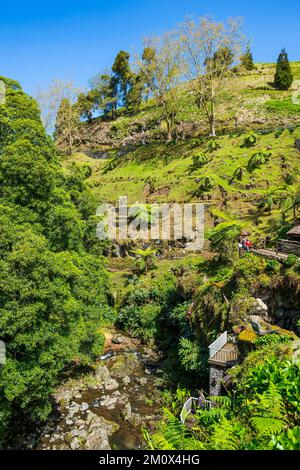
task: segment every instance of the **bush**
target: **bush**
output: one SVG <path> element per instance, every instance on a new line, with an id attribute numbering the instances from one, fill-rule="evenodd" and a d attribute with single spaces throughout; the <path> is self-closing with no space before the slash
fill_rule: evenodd
<path id="1" fill-rule="evenodd" d="M 209 176 L 205 176 L 200 179 L 200 181 L 198 189 L 199 192 L 207 192 L 213 189 L 214 185 L 214 183 L 213 178 Z"/>
<path id="2" fill-rule="evenodd" d="M 220 147 L 219 143 L 215 140 L 210 140 L 212 141 L 209 141 L 207 148 L 208 152 L 212 152 L 218 150 Z"/>
<path id="3" fill-rule="evenodd" d="M 285 266 L 289 267 L 293 267 L 294 266 L 298 263 L 299 259 L 296 255 L 290 253 L 284 262 Z"/>
<path id="4" fill-rule="evenodd" d="M 103 334 L 99 333 L 99 336 L 95 342 L 92 347 L 92 355 L 97 358 L 103 354 L 104 345 L 105 341 L 105 338 Z"/>
<path id="5" fill-rule="evenodd" d="M 281 266 L 281 265 L 278 261 L 274 260 L 267 260 L 266 265 L 266 271 L 272 273 L 276 273 L 276 274 L 280 272 Z"/>
<path id="6" fill-rule="evenodd" d="M 285 334 L 270 334 L 257 338 L 255 341 L 255 346 L 259 348 L 261 347 L 273 345 L 288 343 L 292 338 L 289 336 Z"/>
<path id="7" fill-rule="evenodd" d="M 196 168 L 201 168 L 203 166 L 208 163 L 209 159 L 208 158 L 205 154 L 201 154 L 199 155 L 193 156 L 193 168 L 198 169 Z"/>
<path id="8" fill-rule="evenodd" d="M 292 185 L 294 184 L 296 180 L 296 176 L 295 175 L 290 173 L 286 173 L 284 177 L 284 182 L 288 185 Z"/>
<path id="9" fill-rule="evenodd" d="M 235 266 L 235 277 L 238 279 L 242 279 L 249 282 L 250 278 L 256 278 L 259 274 L 263 273 L 266 267 L 266 260 L 258 256 L 253 255 L 248 253 L 242 258 L 238 260 Z"/>
<path id="10" fill-rule="evenodd" d="M 249 172 L 253 172 L 255 169 L 260 167 L 268 162 L 272 155 L 272 153 L 270 152 L 258 152 L 254 154 L 253 154 L 249 161 L 247 165 L 247 169 Z"/>
<path id="11" fill-rule="evenodd" d="M 243 144 L 242 143 L 241 147 L 245 147 L 247 148 L 255 146 L 255 145 L 257 142 L 257 138 L 256 134 L 252 133 L 251 133 L 244 137 Z"/>

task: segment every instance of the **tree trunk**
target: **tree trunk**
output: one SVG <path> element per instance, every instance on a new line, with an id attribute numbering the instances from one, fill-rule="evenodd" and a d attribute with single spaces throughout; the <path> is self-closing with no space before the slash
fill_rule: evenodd
<path id="1" fill-rule="evenodd" d="M 210 123 L 210 136 L 212 137 L 216 137 L 215 124 L 214 120 L 211 120 Z"/>
<path id="2" fill-rule="evenodd" d="M 211 112 L 209 121 L 210 125 L 210 136 L 212 137 L 216 137 L 215 122 L 215 104 L 213 99 L 211 102 Z"/>
<path id="3" fill-rule="evenodd" d="M 172 140 L 172 127 L 171 123 L 169 119 L 166 119 L 167 129 L 167 137 L 166 141 L 169 142 Z"/>

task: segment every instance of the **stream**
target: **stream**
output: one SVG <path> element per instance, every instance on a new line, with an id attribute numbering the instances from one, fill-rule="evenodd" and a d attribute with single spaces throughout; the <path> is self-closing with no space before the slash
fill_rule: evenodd
<path id="1" fill-rule="evenodd" d="M 103 450 L 116 449 L 122 450 L 131 449 L 140 449 L 145 443 L 143 437 L 142 429 L 153 430 L 157 422 L 161 417 L 161 398 L 157 383 L 157 379 L 160 373 L 159 364 L 160 355 L 135 339 L 128 337 L 122 332 L 114 330 L 107 330 L 104 353 L 94 365 L 94 372 L 78 377 L 71 377 L 58 387 L 53 396 L 54 405 L 52 413 L 44 423 L 35 423 L 30 429 L 24 428 L 13 440 L 10 447 L 17 449 L 41 449 L 48 450 L 71 449 Z"/>

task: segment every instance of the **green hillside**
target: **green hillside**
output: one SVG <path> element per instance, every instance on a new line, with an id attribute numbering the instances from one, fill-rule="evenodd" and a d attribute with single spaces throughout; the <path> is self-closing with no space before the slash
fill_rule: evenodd
<path id="1" fill-rule="evenodd" d="M 99 120 L 84 125 L 88 129 L 97 129 L 102 125 L 109 136 L 114 128 L 115 135 L 110 145 L 96 145 L 91 149 L 91 141 L 79 152 L 69 157 L 65 157 L 64 164 L 67 171 L 73 161 L 79 165 L 88 164 L 92 170 L 87 182 L 97 201 L 115 202 L 119 196 L 127 195 L 130 202 L 140 201 L 145 202 L 163 201 L 168 202 L 184 202 L 191 201 L 204 202 L 209 206 L 218 206 L 229 211 L 232 215 L 245 219 L 249 225 L 268 229 L 269 220 L 279 216 L 279 207 L 275 199 L 271 217 L 262 205 L 269 188 L 287 185 L 296 189 L 299 178 L 298 162 L 300 155 L 296 143 L 300 136 L 300 105 L 293 104 L 291 95 L 294 91 L 279 91 L 274 89 L 270 83 L 274 74 L 274 64 L 258 65 L 256 71 L 249 73 L 231 77 L 218 105 L 219 113 L 218 125 L 222 127 L 222 133 L 214 140 L 204 135 L 205 124 L 189 97 L 184 101 L 183 95 L 177 106 L 181 109 L 183 124 L 194 124 L 195 130 L 189 130 L 184 138 L 179 134 L 177 142 L 166 143 L 157 136 L 160 127 L 152 128 L 151 124 L 160 112 L 150 102 L 146 103 L 140 113 L 134 116 L 122 116 L 112 123 L 99 124 Z M 142 143 L 140 134 L 131 132 L 133 128 L 138 129 L 142 122 L 150 136 L 147 142 Z M 293 72 L 295 77 L 300 77 L 300 63 L 293 63 Z M 130 136 L 135 138 L 135 144 L 126 143 Z M 233 123 L 235 114 L 240 116 L 235 127 Z M 92 158 L 93 152 L 106 158 Z M 254 143 L 248 142 L 252 137 L 254 133 Z"/>

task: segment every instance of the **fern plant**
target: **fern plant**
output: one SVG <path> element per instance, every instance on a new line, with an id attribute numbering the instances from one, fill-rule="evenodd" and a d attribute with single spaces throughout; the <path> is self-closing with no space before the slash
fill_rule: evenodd
<path id="1" fill-rule="evenodd" d="M 212 140 L 208 142 L 207 151 L 210 152 L 210 153 L 215 151 L 219 149 L 220 147 L 219 143 L 215 140 Z"/>
<path id="2" fill-rule="evenodd" d="M 231 183 L 232 182 L 236 180 L 241 181 L 243 178 L 244 171 L 243 167 L 237 167 L 235 170 L 231 179 Z"/>
<path id="3" fill-rule="evenodd" d="M 248 162 L 247 166 L 247 170 L 250 172 L 252 172 L 256 169 L 261 167 L 262 165 L 267 163 L 273 154 L 270 152 L 258 152 L 254 154 L 253 154 Z"/>
<path id="4" fill-rule="evenodd" d="M 257 404 L 254 405 L 255 409 L 251 418 L 250 421 L 255 430 L 258 434 L 258 436 L 264 436 L 271 437 L 280 433 L 283 431 L 287 423 L 285 406 L 281 395 L 276 386 L 272 383 L 270 383 L 269 388 L 262 394 L 258 396 Z"/>
<path id="5" fill-rule="evenodd" d="M 242 144 L 241 147 L 250 147 L 254 146 L 257 142 L 258 139 L 257 138 L 256 134 L 252 133 L 249 134 L 245 136 Z"/>

